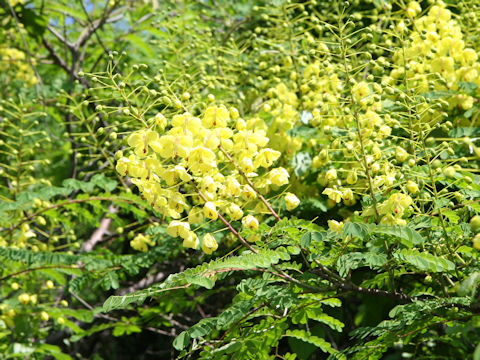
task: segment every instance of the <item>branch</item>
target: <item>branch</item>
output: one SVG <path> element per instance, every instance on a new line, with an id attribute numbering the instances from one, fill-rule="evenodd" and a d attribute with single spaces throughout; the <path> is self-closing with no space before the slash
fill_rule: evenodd
<path id="1" fill-rule="evenodd" d="M 158 272 L 160 273 L 150 275 L 142 279 L 138 282 L 126 288 L 120 289 L 119 294 L 120 295 L 125 295 L 132 292 L 146 288 L 158 282 L 159 282 L 165 278 L 165 274 L 162 272 Z"/>
<path id="2" fill-rule="evenodd" d="M 59 41 L 65 45 L 71 50 L 75 49 L 74 48 L 74 45 L 62 36 L 55 28 L 50 25 L 48 25 L 47 28 Z"/>
<path id="3" fill-rule="evenodd" d="M 6 237 L 10 234 L 24 223 L 29 221 L 40 214 L 49 210 L 67 205 L 77 203 L 92 201 L 115 201 L 127 203 L 133 203 L 133 201 L 112 197 L 107 197 L 95 196 L 90 198 L 80 199 L 76 199 L 70 200 L 60 203 L 54 204 L 48 207 L 42 209 L 28 216 L 17 224 L 10 227 L 10 228 L 5 235 Z M 6 229 L 2 229 L 1 231 L 6 231 Z"/>
<path id="4" fill-rule="evenodd" d="M 107 232 L 110 225 L 113 220 L 105 215 L 100 222 L 100 226 L 94 231 L 89 240 L 83 243 L 81 251 L 88 252 L 93 250 L 97 243 L 101 242 L 103 239 L 103 235 Z M 111 204 L 108 208 L 108 213 L 114 214 L 118 212 L 118 208 Z"/>
<path id="5" fill-rule="evenodd" d="M 71 74 L 71 70 L 65 60 L 62 58 L 60 56 L 55 50 L 51 44 L 43 37 L 42 40 L 43 45 L 44 45 L 53 59 L 54 63 L 58 65 L 62 68 L 69 74 Z M 76 74 L 72 74 L 76 79 L 80 80 Z"/>

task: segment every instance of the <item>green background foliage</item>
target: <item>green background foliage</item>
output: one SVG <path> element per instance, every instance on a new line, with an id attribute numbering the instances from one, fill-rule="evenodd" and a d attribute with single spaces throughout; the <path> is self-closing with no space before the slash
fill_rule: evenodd
<path id="1" fill-rule="evenodd" d="M 282 0 L 186 1 L 79 1 L 0 0 L 0 261 L 0 359 L 352 359 L 480 359 L 480 280 L 479 169 L 477 141 L 480 91 L 478 0 L 418 1 L 419 9 L 404 0 L 304 1 Z M 220 221 L 205 223 L 196 231 L 201 236 L 212 232 L 220 247 L 211 255 L 185 247 L 166 232 L 171 218 L 157 211 L 129 177 L 116 170 L 117 161 L 133 152 L 128 140 L 131 133 L 153 128 L 158 112 L 169 119 L 186 111 L 200 118 L 211 103 L 234 107 L 251 128 L 264 130 L 270 146 L 282 154 L 276 164 L 289 170 L 289 185 L 268 187 L 267 201 L 276 211 L 263 211 L 258 229 L 243 229 L 239 220 L 230 222 L 239 235 L 233 236 Z M 147 251 L 137 251 L 131 243 L 141 233 L 153 241 Z M 301 199 L 298 207 L 290 208 L 284 199 L 287 190 Z M 218 166 L 225 170 L 230 165 L 226 157 Z M 260 240 L 244 246 L 251 235 Z M 267 177 L 267 170 L 260 170 L 258 178 Z M 443 54 L 442 41 L 450 44 Z M 238 176 L 243 186 L 248 176 Z"/>

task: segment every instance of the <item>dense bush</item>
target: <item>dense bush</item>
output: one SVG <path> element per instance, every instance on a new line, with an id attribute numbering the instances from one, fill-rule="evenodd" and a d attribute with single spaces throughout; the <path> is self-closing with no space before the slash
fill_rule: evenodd
<path id="1" fill-rule="evenodd" d="M 349 1 L 284 0 L 230 1 L 80 1 L 0 0 L 0 93 L 0 259 L 0 358 L 111 359 L 192 358 L 207 359 L 480 359 L 480 302 L 477 289 L 480 279 L 480 180 L 479 173 L 480 60 L 479 1 L 445 1 L 361 0 Z"/>

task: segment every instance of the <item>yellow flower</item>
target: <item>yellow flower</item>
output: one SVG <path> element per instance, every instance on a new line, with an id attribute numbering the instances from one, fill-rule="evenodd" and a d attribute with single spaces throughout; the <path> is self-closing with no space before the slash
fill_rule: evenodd
<path id="1" fill-rule="evenodd" d="M 337 233 L 341 234 L 343 231 L 344 222 L 339 222 L 335 220 L 328 220 L 327 223 L 330 230 Z"/>
<path id="2" fill-rule="evenodd" d="M 332 181 L 336 179 L 337 179 L 337 173 L 336 169 L 332 168 L 327 171 L 325 175 L 325 179 L 327 183 Z"/>
<path id="3" fill-rule="evenodd" d="M 327 195 L 329 198 L 330 199 L 336 203 L 337 203 L 341 202 L 342 198 L 342 192 L 336 189 L 331 188 L 327 188 L 321 193 Z"/>
<path id="4" fill-rule="evenodd" d="M 232 221 L 235 221 L 241 219 L 243 216 L 243 212 L 241 208 L 236 204 L 233 203 L 226 208 L 227 213 Z"/>
<path id="5" fill-rule="evenodd" d="M 149 238 L 151 237 L 142 234 L 138 234 L 130 243 L 131 247 L 136 250 L 144 252 L 148 251 L 148 246 L 153 246 L 154 242 Z"/>
<path id="6" fill-rule="evenodd" d="M 319 154 L 314 157 L 312 161 L 312 166 L 315 168 L 319 168 L 324 165 L 328 163 L 329 159 L 328 150 L 326 149 L 322 149 Z"/>
<path id="7" fill-rule="evenodd" d="M 200 183 L 200 188 L 203 192 L 214 193 L 217 191 L 217 186 L 215 182 L 211 176 L 208 175 L 204 177 L 203 178 Z"/>
<path id="8" fill-rule="evenodd" d="M 347 183 L 351 185 L 355 184 L 358 180 L 357 171 L 355 170 L 351 170 L 353 171 L 349 171 L 349 172 L 346 179 Z"/>
<path id="9" fill-rule="evenodd" d="M 198 208 L 199 207 L 195 207 L 191 209 L 188 215 L 188 222 L 191 224 L 197 224 L 202 222 L 204 218 L 202 209 Z"/>
<path id="10" fill-rule="evenodd" d="M 206 128 L 219 127 L 226 127 L 228 122 L 230 119 L 230 114 L 228 110 L 223 106 L 209 106 L 205 111 L 204 115 L 202 119 L 202 123 Z"/>
<path id="11" fill-rule="evenodd" d="M 210 254 L 218 248 L 218 245 L 215 239 L 212 234 L 208 233 L 203 237 L 202 246 L 203 253 Z"/>
<path id="12" fill-rule="evenodd" d="M 196 174 L 203 173 L 207 173 L 211 170 L 216 167 L 216 160 L 215 162 L 216 157 L 214 153 L 209 149 L 205 147 L 200 146 L 193 148 L 188 159 L 188 165 L 191 171 Z"/>
<path id="13" fill-rule="evenodd" d="M 225 189 L 231 197 L 236 197 L 240 195 L 242 190 L 240 184 L 237 179 L 233 176 L 229 176 L 226 180 Z"/>
<path id="14" fill-rule="evenodd" d="M 188 234 L 188 236 L 184 238 L 183 244 L 183 247 L 195 249 L 197 248 L 199 244 L 199 240 L 196 234 L 192 231 L 191 230 Z"/>
<path id="15" fill-rule="evenodd" d="M 419 192 L 419 188 L 418 184 L 413 181 L 409 180 L 406 185 L 407 190 L 412 194 L 415 194 Z"/>
<path id="16" fill-rule="evenodd" d="M 128 144 L 136 149 L 134 151 L 137 156 L 143 156 L 147 155 L 148 151 L 148 146 L 157 141 L 159 137 L 158 133 L 150 130 L 136 132 L 130 135 L 128 139 Z"/>
<path id="17" fill-rule="evenodd" d="M 254 189 L 249 185 L 244 185 L 242 191 L 241 196 L 246 200 L 251 200 L 255 199 L 257 195 Z"/>
<path id="18" fill-rule="evenodd" d="M 280 157 L 281 153 L 278 151 L 273 150 L 268 148 L 261 150 L 256 157 L 254 165 L 256 169 L 260 166 L 267 168 L 271 167 L 276 160 Z"/>
<path id="19" fill-rule="evenodd" d="M 40 317 L 42 321 L 48 321 L 49 319 L 50 318 L 48 313 L 44 311 L 43 310 L 40 314 Z"/>
<path id="20" fill-rule="evenodd" d="M 480 250 L 480 233 L 479 233 L 475 235 L 473 239 L 473 247 L 478 250 Z"/>
<path id="21" fill-rule="evenodd" d="M 167 118 L 166 120 L 165 116 L 160 113 L 159 113 L 154 116 L 154 120 L 156 125 L 157 126 L 162 130 L 166 127 L 167 123 Z"/>
<path id="22" fill-rule="evenodd" d="M 216 209 L 216 207 L 214 203 L 210 201 L 209 201 L 207 202 L 206 202 L 203 209 L 204 215 L 205 217 L 210 219 L 215 220 L 218 218 L 218 213 Z"/>
<path id="23" fill-rule="evenodd" d="M 412 199 L 410 196 L 400 193 L 395 193 L 390 196 L 388 200 L 378 206 L 378 210 L 380 214 L 389 214 L 393 213 L 396 216 L 401 217 L 403 214 L 406 208 L 412 204 Z"/>
<path id="24" fill-rule="evenodd" d="M 406 161 L 408 159 L 409 155 L 402 147 L 398 146 L 396 148 L 395 154 L 397 161 L 398 161 L 402 163 Z"/>
<path id="25" fill-rule="evenodd" d="M 355 101 L 360 101 L 370 95 L 370 90 L 369 86 L 366 82 L 362 81 L 354 85 L 352 89 L 352 95 Z"/>
<path id="26" fill-rule="evenodd" d="M 300 201 L 296 195 L 292 193 L 286 193 L 285 198 L 286 209 L 290 211 L 296 208 L 300 203 Z"/>
<path id="27" fill-rule="evenodd" d="M 186 222 L 176 221 L 178 220 L 175 220 L 171 221 L 167 228 L 166 233 L 172 237 L 176 237 L 180 236 L 184 239 L 188 237 L 190 232 L 190 224 Z"/>
<path id="28" fill-rule="evenodd" d="M 414 17 L 421 12 L 421 7 L 417 1 L 412 1 L 408 3 L 406 11 L 407 13 L 410 17 Z"/>
<path id="29" fill-rule="evenodd" d="M 26 293 L 22 293 L 22 294 L 18 296 L 18 300 L 21 304 L 26 305 L 30 302 L 30 296 Z"/>
<path id="30" fill-rule="evenodd" d="M 289 175 L 287 170 L 282 167 L 277 168 L 273 169 L 269 172 L 268 178 L 274 185 L 281 186 L 289 183 Z"/>
<path id="31" fill-rule="evenodd" d="M 257 230 L 259 225 L 259 223 L 257 219 L 253 216 L 251 215 L 247 215 L 242 219 L 242 223 L 243 227 L 253 230 Z"/>

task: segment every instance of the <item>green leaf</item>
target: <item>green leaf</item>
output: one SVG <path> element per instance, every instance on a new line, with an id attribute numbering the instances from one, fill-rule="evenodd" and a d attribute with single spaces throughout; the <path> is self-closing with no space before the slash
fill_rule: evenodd
<path id="1" fill-rule="evenodd" d="M 356 223 L 350 222 L 348 222 L 344 224 L 343 231 L 344 236 L 357 237 L 361 239 L 365 239 L 368 235 L 370 231 L 368 224 Z"/>
<path id="2" fill-rule="evenodd" d="M 449 260 L 433 255 L 429 253 L 425 252 L 420 253 L 419 251 L 413 250 L 404 249 L 394 253 L 394 257 L 399 260 L 405 261 L 416 268 L 423 271 L 438 272 L 447 272 L 455 270 L 455 264 Z"/>
<path id="3" fill-rule="evenodd" d="M 360 267 L 367 266 L 373 269 L 380 268 L 386 264 L 387 260 L 386 254 L 377 253 L 369 252 L 365 253 L 354 252 L 340 256 L 337 262 L 337 268 L 339 272 L 340 276 L 344 277 L 352 270 Z"/>
<path id="4" fill-rule="evenodd" d="M 303 234 L 300 240 L 300 244 L 302 248 L 308 248 L 312 242 L 323 242 L 325 238 L 326 234 L 327 233 L 315 232 L 305 232 L 307 233 Z"/>
<path id="5" fill-rule="evenodd" d="M 175 338 L 173 342 L 173 346 L 176 350 L 180 351 L 184 349 L 189 343 L 191 338 L 190 337 L 187 331 L 183 331 Z"/>
<path id="6" fill-rule="evenodd" d="M 310 154 L 307 152 L 300 152 L 296 154 L 295 155 L 292 160 L 292 165 L 294 169 L 295 174 L 298 176 L 303 176 L 311 167 L 312 160 Z"/>
<path id="7" fill-rule="evenodd" d="M 458 224 L 460 218 L 455 211 L 451 210 L 443 210 L 442 213 L 450 222 L 454 224 Z"/>
<path id="8" fill-rule="evenodd" d="M 332 348 L 331 344 L 322 338 L 315 336 L 308 332 L 304 330 L 287 330 L 285 336 L 292 337 L 314 345 L 322 351 L 328 353 L 332 354 L 338 352 Z"/>
<path id="9" fill-rule="evenodd" d="M 90 182 L 101 188 L 107 192 L 111 192 L 115 189 L 117 185 L 117 181 L 108 178 L 103 174 L 96 174 L 91 178 Z"/>
<path id="10" fill-rule="evenodd" d="M 480 272 L 475 272 L 471 274 L 465 279 L 464 279 L 458 287 L 457 292 L 459 296 L 471 296 L 471 297 L 475 296 L 476 291 L 479 283 L 480 283 Z"/>
<path id="11" fill-rule="evenodd" d="M 147 56 L 152 58 L 156 55 L 155 54 L 150 45 L 141 38 L 141 37 L 134 34 L 129 34 L 124 37 L 129 41 L 129 42 L 139 49 Z"/>
<path id="12" fill-rule="evenodd" d="M 480 360 L 480 342 L 476 347 L 474 352 L 473 355 L 473 360 Z"/>
<path id="13" fill-rule="evenodd" d="M 414 245 L 419 245 L 423 243 L 423 238 L 416 230 L 412 229 L 407 226 L 396 225 L 392 226 L 384 225 L 376 225 L 376 226 L 372 224 L 371 229 L 372 233 L 381 234 L 386 234 L 394 236 L 399 238 L 405 241 L 401 243 L 410 248 Z"/>

